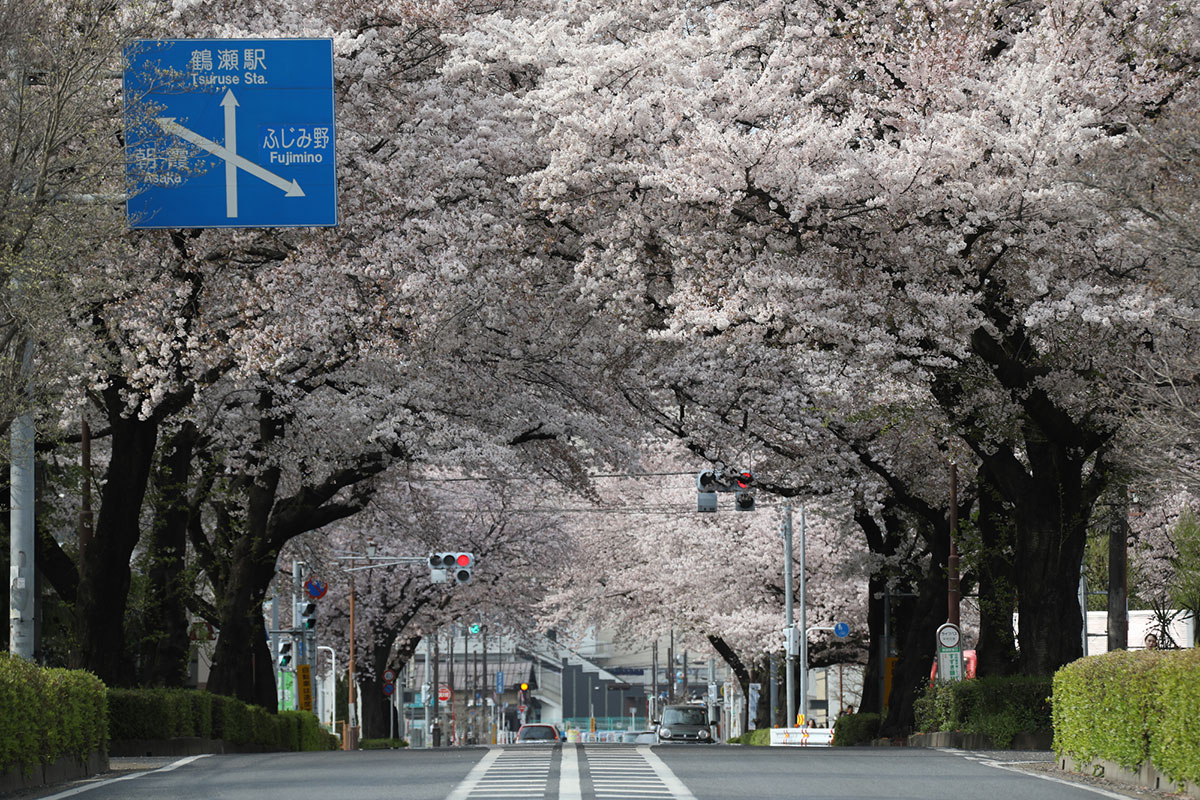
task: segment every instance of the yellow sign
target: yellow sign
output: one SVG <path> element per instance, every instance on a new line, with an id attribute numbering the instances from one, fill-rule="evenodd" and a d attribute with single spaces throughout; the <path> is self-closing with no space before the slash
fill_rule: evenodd
<path id="1" fill-rule="evenodd" d="M 313 711 L 313 700 L 311 674 L 311 666 L 307 664 L 301 664 L 296 667 L 298 688 L 298 702 L 300 710 L 309 711 Z"/>

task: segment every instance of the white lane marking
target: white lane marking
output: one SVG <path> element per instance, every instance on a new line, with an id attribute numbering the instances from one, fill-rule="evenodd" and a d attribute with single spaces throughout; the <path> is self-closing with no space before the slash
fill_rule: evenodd
<path id="1" fill-rule="evenodd" d="M 657 755 L 653 753 L 649 745 L 641 745 L 637 749 L 657 775 L 660 781 L 669 789 L 676 800 L 697 800 L 686 786 Z"/>
<path id="2" fill-rule="evenodd" d="M 480 781 L 494 761 L 502 754 L 503 750 L 495 749 L 488 752 L 470 771 L 467 775 L 446 798 L 446 800 L 465 800 Z"/>
<path id="3" fill-rule="evenodd" d="M 162 772 L 168 772 L 199 759 L 206 757 L 211 754 L 201 754 L 183 758 L 157 769 L 135 772 L 117 777 L 80 786 L 43 798 L 42 800 L 56 800 L 73 796 L 93 789 L 123 781 L 134 779 L 147 774 Z"/>
<path id="4" fill-rule="evenodd" d="M 936 748 L 947 752 L 951 752 L 985 765 L 1023 775 L 1035 777 L 1071 787 L 1088 791 L 1115 800 L 1128 800 L 1129 796 L 1112 792 L 1101 788 L 1082 783 L 1078 783 L 1037 772 L 1029 771 L 1010 766 L 1004 763 L 972 754 L 967 751 L 963 751 L 956 748 Z"/>
<path id="5" fill-rule="evenodd" d="M 559 800 L 581 800 L 581 787 L 578 760 L 578 746 L 574 744 L 564 744 L 562 750 L 559 779 Z"/>

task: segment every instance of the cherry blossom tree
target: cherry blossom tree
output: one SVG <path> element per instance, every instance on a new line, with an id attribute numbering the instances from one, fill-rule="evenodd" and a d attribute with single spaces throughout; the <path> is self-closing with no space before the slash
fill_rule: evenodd
<path id="1" fill-rule="evenodd" d="M 523 480 L 474 478 L 431 468 L 405 476 L 388 474 L 371 504 L 363 511 L 321 532 L 296 539 L 283 552 L 294 554 L 335 587 L 321 604 L 321 642 L 335 646 L 340 664 L 349 663 L 349 585 L 355 592 L 356 685 L 363 702 L 364 736 L 383 736 L 388 728 L 382 690 L 384 670 L 407 664 L 420 641 L 449 623 L 483 617 L 493 623 L 528 628 L 542 596 L 538 589 L 552 565 L 564 562 L 571 543 L 562 530 L 560 514 L 545 505 L 545 495 Z M 432 584 L 427 563 L 388 565 L 387 556 L 421 557 L 444 550 L 472 552 L 476 558 L 471 584 Z M 373 542 L 379 566 L 350 573 L 346 569 L 366 566 L 367 541 Z"/>
<path id="2" fill-rule="evenodd" d="M 499 84 L 507 75 L 525 114 L 536 112 L 546 165 L 524 177 L 525 198 L 582 243 L 577 285 L 593 305 L 657 338 L 678 340 L 747 327 L 768 347 L 836 352 L 877 365 L 932 396 L 949 429 L 979 460 L 984 477 L 1013 521 L 1021 608 L 1021 668 L 1045 674 L 1078 654 L 1080 619 L 1074 593 L 1090 509 L 1108 479 L 1108 452 L 1122 420 L 1114 399 L 1123 375 L 1112 366 L 1131 362 L 1163 310 L 1160 296 L 1139 282 L 1160 256 L 1087 211 L 1069 169 L 1082 157 L 1120 143 L 1117 121 L 1146 117 L 1179 100 L 1194 75 L 1177 56 L 1191 52 L 1190 25 L 1172 26 L 1182 12 L 1170 4 L 1099 6 L 1068 0 L 1013 8 L 970 3 L 903 12 L 882 4 L 725 4 L 718 8 L 663 8 L 633 1 L 598 12 L 562 2 L 535 16 L 504 12 L 460 40 L 453 69 Z"/>

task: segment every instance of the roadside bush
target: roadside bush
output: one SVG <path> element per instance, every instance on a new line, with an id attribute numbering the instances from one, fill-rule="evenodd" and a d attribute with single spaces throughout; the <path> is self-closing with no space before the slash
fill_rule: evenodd
<path id="1" fill-rule="evenodd" d="M 74 757 L 83 760 L 105 747 L 108 727 L 107 705 L 104 684 L 93 675 L 84 671 L 40 668 L 8 653 L 0 653 L 0 708 L 5 710 L 0 716 L 0 773 L 19 768 L 29 777 L 38 764 L 51 764 L 63 757 Z"/>
<path id="2" fill-rule="evenodd" d="M 1173 782 L 1200 781 L 1200 650 L 1175 651 L 1118 651 L 1079 660 L 1060 669 L 1054 679 L 1054 750 L 1085 765 L 1101 758 L 1135 770 L 1148 760 Z"/>
<path id="3" fill-rule="evenodd" d="M 1049 732 L 1052 726 L 1050 696 L 1053 684 L 1049 677 L 1012 676 L 973 679 L 957 682 L 934 683 L 914 704 L 915 724 L 920 732 L 955 731 L 989 735 L 996 747 L 1007 748 L 1017 734 L 1025 732 Z"/>
<path id="4" fill-rule="evenodd" d="M 336 748 L 337 738 L 324 730 L 310 711 L 288 711 L 272 714 L 260 707 L 248 705 L 237 699 L 195 690 L 173 689 L 115 689 L 108 692 L 111 711 L 110 735 L 115 740 L 197 737 L 221 739 L 236 745 L 252 745 L 268 750 L 323 750 Z"/>
<path id="5" fill-rule="evenodd" d="M 1159 666 L 1158 684 L 1160 693 L 1157 719 L 1150 725 L 1150 756 L 1153 764 L 1177 781 L 1189 780 L 1200 785 L 1200 650 L 1191 649 L 1177 653 L 1169 653 Z"/>
<path id="6" fill-rule="evenodd" d="M 837 746 L 852 746 L 868 744 L 877 737 L 881 723 L 881 718 L 879 714 L 872 713 L 840 714 L 835 721 L 832 745 Z"/>
<path id="7" fill-rule="evenodd" d="M 1134 770 L 1149 757 L 1150 720 L 1155 716 L 1158 692 L 1156 667 L 1166 653 L 1116 651 L 1078 660 L 1060 669 L 1054 679 L 1054 749 L 1085 763 L 1101 758 Z"/>
<path id="8" fill-rule="evenodd" d="M 394 749 L 404 748 L 409 746 L 407 740 L 396 738 L 377 738 L 373 739 L 363 739 L 359 741 L 359 748 L 365 750 Z"/>

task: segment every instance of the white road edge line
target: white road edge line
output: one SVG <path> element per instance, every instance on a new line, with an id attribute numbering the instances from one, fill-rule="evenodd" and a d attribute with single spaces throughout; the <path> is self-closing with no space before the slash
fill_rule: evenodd
<path id="1" fill-rule="evenodd" d="M 1024 775 L 1035 777 L 1067 786 L 1091 792 L 1115 800 L 1129 800 L 1129 796 L 1112 792 L 1108 790 L 1039 773 L 1020 769 L 995 760 L 981 757 L 971 757 L 970 751 L 965 751 L 954 748 L 937 748 L 961 755 L 984 765 Z"/>
<path id="2" fill-rule="evenodd" d="M 500 749 L 493 749 L 488 752 L 470 771 L 464 779 L 451 792 L 445 800 L 465 800 L 480 781 L 494 761 L 504 752 Z"/>
<path id="3" fill-rule="evenodd" d="M 559 779 L 559 800 L 581 800 L 581 787 L 578 760 L 578 745 L 572 744 L 564 744 L 562 748 Z"/>
<path id="4" fill-rule="evenodd" d="M 641 745 L 636 749 L 650 765 L 660 780 L 671 792 L 677 800 L 697 800 L 691 792 L 663 761 L 655 754 L 648 745 Z"/>
<path id="5" fill-rule="evenodd" d="M 44 800 L 56 800 L 69 797 L 88 791 L 115 783 L 133 779 L 148 774 L 171 771 L 184 765 L 205 757 L 212 754 L 201 754 L 183 758 L 157 769 L 134 772 L 114 778 L 82 785 L 41 799 Z"/>

